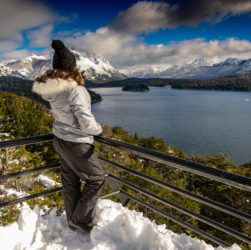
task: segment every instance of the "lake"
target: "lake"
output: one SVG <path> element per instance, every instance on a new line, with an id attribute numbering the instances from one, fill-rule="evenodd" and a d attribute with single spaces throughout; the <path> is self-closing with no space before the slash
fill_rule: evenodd
<path id="1" fill-rule="evenodd" d="M 195 90 L 179 90 L 167 88 L 155 87 L 150 87 L 150 92 L 125 92 L 121 90 L 123 88 L 95 88 L 94 91 L 102 95 L 103 101 L 92 105 L 92 111 L 98 122 L 106 124 L 110 126 L 120 126 L 132 134 L 136 133 L 140 136 L 148 137 L 153 136 L 163 138 L 168 145 L 173 145 L 184 151 L 187 154 L 199 154 L 203 156 L 207 154 L 225 153 L 229 155 L 230 160 L 238 164 L 251 161 L 251 92 L 217 91 Z"/>

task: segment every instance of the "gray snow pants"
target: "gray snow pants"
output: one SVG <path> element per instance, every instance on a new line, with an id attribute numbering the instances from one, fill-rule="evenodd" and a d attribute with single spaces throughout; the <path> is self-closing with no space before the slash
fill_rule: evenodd
<path id="1" fill-rule="evenodd" d="M 89 224 L 92 220 L 92 215 L 101 190 L 104 183 L 105 176 L 109 173 L 104 163 L 99 160 L 95 151 L 95 147 L 91 144 L 79 143 L 62 140 L 54 135 L 54 139 L 53 141 L 54 147 L 60 158 L 61 162 L 61 168 L 62 190 L 67 219 L 82 224 Z M 83 189 L 80 188 L 82 180 L 85 181 L 85 185 Z"/>

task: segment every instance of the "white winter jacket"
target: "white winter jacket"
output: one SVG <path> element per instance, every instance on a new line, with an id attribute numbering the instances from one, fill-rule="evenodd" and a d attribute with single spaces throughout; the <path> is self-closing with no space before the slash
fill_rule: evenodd
<path id="1" fill-rule="evenodd" d="M 58 78 L 60 79 L 49 79 L 44 83 L 40 83 L 35 81 L 32 88 L 32 91 L 42 96 L 42 98 L 50 102 L 51 107 L 54 118 L 53 130 L 53 134 L 62 139 L 68 141 L 78 142 L 85 143 L 93 143 L 93 135 L 98 135 L 102 133 L 102 129 L 99 123 L 97 123 L 94 117 L 91 112 L 91 103 L 90 96 L 88 92 L 84 86 L 78 85 L 76 81 L 68 79 L 69 80 L 65 80 Z"/>

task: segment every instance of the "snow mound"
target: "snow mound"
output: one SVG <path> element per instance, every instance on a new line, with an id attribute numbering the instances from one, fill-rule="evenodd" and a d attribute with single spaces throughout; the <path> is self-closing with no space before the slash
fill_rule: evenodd
<path id="1" fill-rule="evenodd" d="M 49 214 L 41 217 L 41 211 L 37 205 L 32 211 L 27 204 L 23 205 L 18 221 L 8 226 L 0 227 L 0 241 L 1 249 L 7 250 L 11 249 L 26 250 L 39 249 L 43 250 L 68 249 L 113 250 L 117 249 L 122 250 L 157 250 L 167 250 L 210 250 L 215 249 L 203 241 L 188 236 L 184 234 L 178 235 L 169 230 L 165 229 L 165 225 L 158 226 L 148 219 L 143 217 L 142 213 L 130 210 L 117 203 L 107 200 L 100 200 L 97 205 L 95 213 L 95 217 L 94 221 L 97 225 L 89 235 L 84 235 L 78 232 L 71 231 L 68 227 L 65 214 L 59 217 L 56 216 L 56 208 Z M 241 250 L 236 244 L 229 248 L 229 250 Z M 222 247 L 218 247 L 217 250 L 222 250 Z"/>

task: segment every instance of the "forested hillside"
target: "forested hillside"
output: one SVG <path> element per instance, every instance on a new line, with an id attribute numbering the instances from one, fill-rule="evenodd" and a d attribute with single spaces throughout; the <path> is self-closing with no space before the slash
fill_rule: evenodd
<path id="1" fill-rule="evenodd" d="M 227 77 L 223 78 L 206 79 L 200 80 L 186 80 L 171 84 L 172 88 L 181 89 L 195 89 L 208 90 L 206 89 L 213 90 L 227 90 L 246 91 L 250 91 L 251 89 L 251 79 L 247 78 L 242 78 Z"/>
<path id="2" fill-rule="evenodd" d="M 251 214 L 250 198 L 250 194 L 244 191 L 175 169 L 111 147 L 95 142 L 96 147 L 99 154 L 106 157 L 111 160 L 151 176 L 202 196 L 209 198 L 240 210 L 247 213 Z M 40 103 L 26 97 L 22 97 L 9 92 L 0 92 L 0 140 L 6 140 L 51 133 L 53 118 L 50 112 Z M 174 156 L 190 160 L 235 173 L 246 176 L 251 177 L 251 162 L 238 166 L 228 160 L 228 156 L 224 154 L 202 156 L 196 155 L 185 155 L 182 151 L 175 147 L 166 145 L 163 139 L 154 137 L 145 138 L 136 136 L 138 134 L 131 135 L 120 127 L 110 127 L 107 125 L 103 125 L 103 135 L 109 137 L 165 153 Z M 109 166 L 110 171 L 114 174 L 123 177 L 139 186 L 148 190 L 164 198 L 202 215 L 206 216 L 247 235 L 251 236 L 251 225 L 245 222 L 194 201 L 133 176 L 123 171 L 119 171 Z M 4 174 L 32 168 L 58 162 L 58 157 L 55 153 L 51 142 L 4 150 L 0 150 L 0 173 Z M 0 182 L 0 202 L 10 200 L 15 198 L 18 194 L 10 194 L 5 190 L 13 189 L 17 189 L 19 193 L 28 194 L 39 192 L 48 188 L 36 180 L 40 173 L 29 175 L 18 178 Z M 228 242 L 241 244 L 241 242 L 201 222 L 156 201 L 150 199 L 129 189 L 124 186 L 126 190 L 149 203 L 157 206 L 171 215 L 186 221 Z M 136 210 L 143 211 L 146 216 L 158 223 L 165 223 L 167 227 L 175 232 L 179 233 L 183 232 L 198 237 L 198 236 L 174 223 L 143 207 L 135 202 L 131 201 L 129 207 Z M 41 208 L 44 208 L 45 213 L 54 207 L 57 207 L 59 215 L 63 210 L 63 202 L 60 192 L 45 197 L 36 199 L 28 202 L 32 208 L 37 202 Z M 0 218 L 1 224 L 5 225 L 15 220 L 19 212 L 19 205 L 15 205 L 0 210 Z M 55 187 L 60 181 L 60 175 L 59 170 L 45 172 L 45 174 L 55 181 Z M 102 194 L 110 191 L 106 184 Z M 242 244 L 242 249 L 248 249 L 247 245 Z"/>

